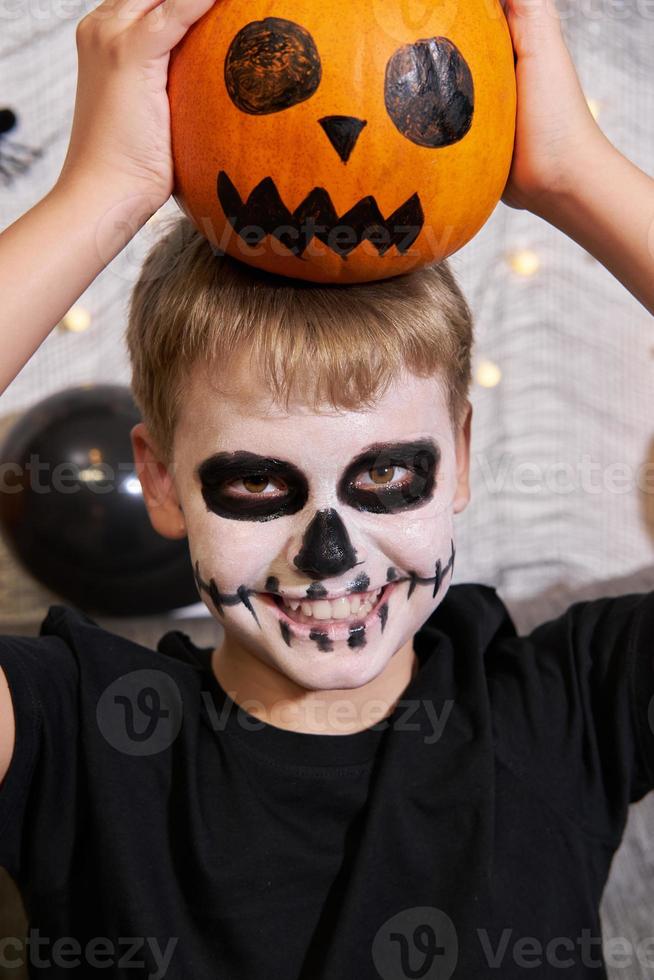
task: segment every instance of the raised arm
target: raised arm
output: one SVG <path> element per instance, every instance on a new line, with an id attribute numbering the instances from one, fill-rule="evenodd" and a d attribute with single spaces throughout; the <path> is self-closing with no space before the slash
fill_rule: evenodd
<path id="1" fill-rule="evenodd" d="M 169 53 L 194 21 L 212 6 L 212 0 L 106 0 L 82 19 L 77 27 L 78 81 L 74 118 L 69 147 L 60 176 L 51 191 L 0 235 L 0 389 L 1 393 L 84 290 L 169 197 L 173 186 L 169 109 L 166 89 Z"/>
<path id="2" fill-rule="evenodd" d="M 4 297 L 0 309 L 0 394 L 5 389 L 68 310 L 107 264 L 127 243 L 158 206 L 150 208 L 142 201 L 137 211 L 134 201 L 106 198 L 103 203 L 101 188 L 85 187 L 81 180 L 67 185 L 58 184 L 41 200 L 0 235 L 0 294 Z"/>
<path id="3" fill-rule="evenodd" d="M 514 44 L 518 93 L 517 128 L 513 161 L 503 200 L 508 206 L 530 210 L 568 235 L 594 256 L 654 315 L 654 180 L 620 153 L 605 136 L 591 114 L 564 39 L 554 0 L 502 0 Z"/>

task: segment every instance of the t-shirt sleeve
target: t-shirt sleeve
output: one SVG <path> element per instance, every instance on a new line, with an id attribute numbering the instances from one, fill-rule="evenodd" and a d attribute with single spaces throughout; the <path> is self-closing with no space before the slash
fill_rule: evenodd
<path id="1" fill-rule="evenodd" d="M 549 805 L 566 814 L 589 831 L 603 836 L 620 832 L 629 804 L 640 799 L 654 787 L 654 592 L 574 603 L 559 617 L 542 624 L 523 637 L 503 637 L 493 650 L 488 672 L 497 756 Z"/>
<path id="2" fill-rule="evenodd" d="M 66 643 L 58 636 L 23 637 L 4 636 L 0 638 L 0 664 L 6 675 L 14 710 L 16 732 L 14 749 L 7 773 L 0 787 L 0 862 L 18 882 L 38 856 L 26 844 L 31 839 L 57 839 L 57 812 L 64 818 L 65 801 L 73 799 L 77 749 L 79 672 L 76 660 Z M 37 826 L 43 820 L 52 821 L 49 827 Z"/>

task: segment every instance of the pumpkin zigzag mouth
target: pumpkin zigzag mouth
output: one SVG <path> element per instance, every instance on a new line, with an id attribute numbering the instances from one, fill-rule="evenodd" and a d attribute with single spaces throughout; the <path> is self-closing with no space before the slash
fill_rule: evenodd
<path id="1" fill-rule="evenodd" d="M 416 192 L 388 217 L 384 218 L 374 197 L 369 195 L 360 200 L 342 216 L 338 215 L 328 192 L 324 188 L 314 187 L 293 212 L 286 207 L 273 179 L 269 176 L 258 183 L 244 202 L 227 174 L 220 170 L 217 179 L 217 196 L 228 221 L 247 245 L 257 246 L 266 235 L 272 235 L 297 257 L 301 257 L 314 237 L 345 259 L 364 240 L 370 241 L 382 257 L 394 245 L 401 254 L 406 254 L 416 240 L 424 225 L 424 214 L 419 196 Z"/>

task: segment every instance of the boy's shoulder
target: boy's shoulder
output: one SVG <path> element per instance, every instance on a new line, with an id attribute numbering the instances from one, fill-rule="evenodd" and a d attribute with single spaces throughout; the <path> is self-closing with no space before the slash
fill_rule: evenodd
<path id="1" fill-rule="evenodd" d="M 211 649 L 196 647 L 186 635 L 177 630 L 170 631 L 162 636 L 154 649 L 99 625 L 92 617 L 76 607 L 62 604 L 52 604 L 42 622 L 38 636 L 0 636 L 0 666 L 11 660 L 34 670 L 83 678 L 85 685 L 93 684 L 105 685 L 112 680 L 139 670 L 166 672 L 178 680 L 191 681 L 200 677 L 210 664 Z"/>
<path id="2" fill-rule="evenodd" d="M 625 592 L 615 595 L 602 595 L 577 599 L 559 604 L 558 608 L 543 612 L 543 606 L 538 597 L 534 602 L 534 611 L 542 613 L 531 627 L 523 632 L 518 632 L 511 611 L 498 593 L 496 587 L 476 582 L 453 584 L 441 603 L 427 621 L 428 626 L 434 625 L 454 637 L 473 639 L 477 645 L 485 649 L 504 645 L 501 641 L 509 641 L 508 646 L 526 652 L 542 646 L 547 648 L 557 639 L 576 645 L 589 644 L 592 632 L 599 633 L 606 644 L 620 640 L 628 641 L 637 629 L 642 630 L 654 613 L 654 591 Z"/>

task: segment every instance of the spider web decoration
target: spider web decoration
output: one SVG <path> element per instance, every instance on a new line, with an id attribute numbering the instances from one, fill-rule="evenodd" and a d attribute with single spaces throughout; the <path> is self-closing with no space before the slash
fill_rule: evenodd
<path id="1" fill-rule="evenodd" d="M 11 108 L 0 108 L 0 178 L 6 186 L 12 183 L 15 177 L 26 172 L 34 161 L 43 154 L 43 149 L 29 147 L 12 139 L 8 135 L 17 125 L 17 116 Z"/>

